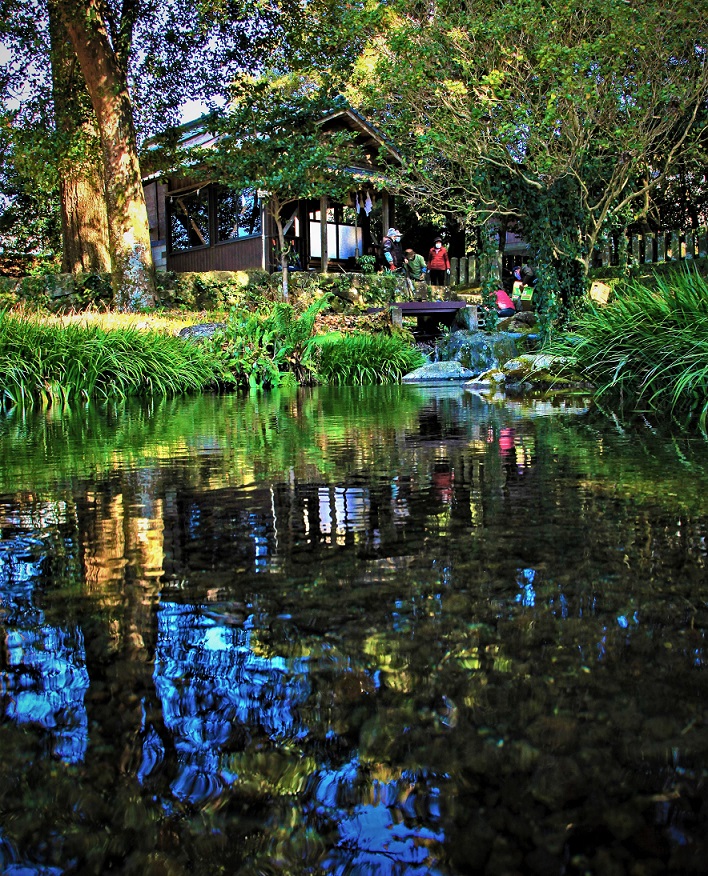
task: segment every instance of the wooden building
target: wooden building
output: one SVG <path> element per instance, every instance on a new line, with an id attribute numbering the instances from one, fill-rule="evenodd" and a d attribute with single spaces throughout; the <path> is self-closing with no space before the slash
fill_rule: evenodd
<path id="1" fill-rule="evenodd" d="M 196 176 L 175 173 L 154 175 L 143 180 L 149 218 L 154 261 L 156 269 L 180 272 L 196 271 L 273 270 L 278 266 L 275 224 L 265 208 L 260 191 L 239 189 L 236 180 L 233 188 Z M 292 215 L 288 217 L 287 235 L 302 268 L 308 270 L 356 270 L 356 256 L 374 252 L 386 229 L 394 224 L 394 199 L 385 188 L 378 156 L 382 148 L 394 162 L 400 160 L 397 151 L 361 116 L 352 109 L 342 109 L 328 115 L 319 123 L 325 128 L 343 129 L 353 132 L 360 159 L 353 169 L 358 188 L 351 192 L 347 203 L 335 203 L 330 199 L 302 200 L 293 205 Z M 180 146 L 218 146 L 214 137 L 206 130 L 204 120 L 200 119 L 184 126 Z"/>

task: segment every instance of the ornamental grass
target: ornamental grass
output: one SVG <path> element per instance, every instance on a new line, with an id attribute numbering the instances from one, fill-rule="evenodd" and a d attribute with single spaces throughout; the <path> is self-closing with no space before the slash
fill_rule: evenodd
<path id="1" fill-rule="evenodd" d="M 0 311 L 0 406 L 6 408 L 19 405 L 28 406 L 94 399 L 118 399 L 141 395 L 172 395 L 199 390 L 214 383 L 214 368 L 198 346 L 173 336 L 132 328 L 106 330 L 98 326 L 62 325 L 48 324 L 35 317 L 19 316 Z"/>
<path id="2" fill-rule="evenodd" d="M 629 281 L 618 289 L 615 300 L 603 307 L 594 307 L 578 320 L 576 337 L 558 341 L 553 346 L 553 352 L 571 356 L 597 388 L 597 396 L 639 413 L 671 417 L 684 425 L 697 424 L 705 432 L 708 415 L 708 283 L 693 267 L 686 266 L 669 275 L 655 275 L 652 287 L 637 280 Z"/>
<path id="3" fill-rule="evenodd" d="M 404 338 L 396 335 L 388 336 L 380 334 L 358 334 L 360 335 L 326 336 L 318 342 L 317 374 L 323 383 L 343 385 L 360 385 L 397 382 L 406 374 L 423 364 L 425 360 L 422 354 Z"/>

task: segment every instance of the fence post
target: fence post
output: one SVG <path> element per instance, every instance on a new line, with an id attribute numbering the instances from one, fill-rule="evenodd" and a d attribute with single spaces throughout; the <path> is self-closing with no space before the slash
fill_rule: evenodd
<path id="1" fill-rule="evenodd" d="M 666 259 L 666 234 L 664 231 L 660 231 L 657 235 L 657 262 L 664 262 Z"/>
<path id="2" fill-rule="evenodd" d="M 477 258 L 474 256 L 470 256 L 467 261 L 468 263 L 468 279 L 471 285 L 475 286 L 479 285 L 478 264 Z"/>
<path id="3" fill-rule="evenodd" d="M 670 245 L 667 251 L 667 260 L 676 260 L 681 258 L 680 236 L 675 230 L 670 233 Z"/>
<path id="4" fill-rule="evenodd" d="M 698 231 L 698 257 L 704 257 L 708 256 L 708 227 L 701 227 Z"/>
<path id="5" fill-rule="evenodd" d="M 450 260 L 450 286 L 458 285 L 459 281 L 459 259 L 453 256 Z"/>
<path id="6" fill-rule="evenodd" d="M 644 263 L 652 263 L 654 260 L 654 233 L 644 233 L 644 240 L 645 247 L 644 256 Z"/>

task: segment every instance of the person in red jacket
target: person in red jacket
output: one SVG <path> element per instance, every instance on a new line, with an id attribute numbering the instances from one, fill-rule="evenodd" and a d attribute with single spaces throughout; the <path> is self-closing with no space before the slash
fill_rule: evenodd
<path id="1" fill-rule="evenodd" d="M 430 249 L 427 261 L 428 274 L 429 274 L 431 285 L 438 286 L 445 285 L 446 280 L 450 273 L 450 261 L 448 253 L 444 246 L 441 238 L 437 237 L 434 241 L 434 246 Z"/>
<path id="2" fill-rule="evenodd" d="M 503 288 L 495 291 L 496 299 L 496 307 L 498 316 L 502 318 L 515 315 L 516 311 L 514 303 Z"/>

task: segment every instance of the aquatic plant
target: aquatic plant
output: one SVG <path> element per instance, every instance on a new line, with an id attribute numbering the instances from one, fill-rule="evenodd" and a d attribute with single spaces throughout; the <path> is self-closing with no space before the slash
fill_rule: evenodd
<path id="1" fill-rule="evenodd" d="M 210 361 L 198 347 L 174 336 L 132 328 L 108 330 L 95 326 L 45 324 L 41 319 L 0 312 L 0 405 L 4 407 L 44 405 L 75 400 L 122 398 L 139 395 L 171 395 L 198 390 L 215 383 L 215 373 Z"/>
<path id="2" fill-rule="evenodd" d="M 686 424 L 697 423 L 704 431 L 708 414 L 708 282 L 693 268 L 685 266 L 668 275 L 655 275 L 651 284 L 632 279 L 617 288 L 614 301 L 603 307 L 592 307 L 578 318 L 573 336 L 558 339 L 552 346 L 552 352 L 570 356 L 597 388 L 597 396 L 635 411 L 656 415 L 668 415 Z"/>
<path id="3" fill-rule="evenodd" d="M 357 385 L 396 382 L 407 373 L 422 365 L 425 360 L 422 354 L 403 337 L 399 335 L 367 334 L 355 335 L 327 335 L 318 342 L 319 353 L 317 367 L 318 374 L 322 382 L 344 385 Z"/>

